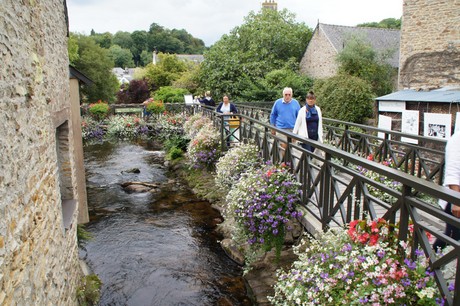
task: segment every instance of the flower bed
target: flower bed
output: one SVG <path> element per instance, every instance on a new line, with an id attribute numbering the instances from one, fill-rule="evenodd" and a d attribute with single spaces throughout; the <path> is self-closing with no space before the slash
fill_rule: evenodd
<path id="1" fill-rule="evenodd" d="M 275 305 L 417 305 L 443 305 L 444 301 L 440 296 L 432 273 L 428 267 L 428 261 L 424 254 L 421 250 L 415 250 L 416 257 L 413 261 L 410 256 L 411 250 L 407 243 L 397 240 L 391 226 L 382 219 L 374 221 L 358 220 L 350 223 L 349 229 L 328 232 L 320 235 L 315 239 L 310 239 L 294 249 L 299 258 L 288 272 L 280 270 L 278 274 L 278 282 L 275 287 L 275 295 L 268 299 Z"/>

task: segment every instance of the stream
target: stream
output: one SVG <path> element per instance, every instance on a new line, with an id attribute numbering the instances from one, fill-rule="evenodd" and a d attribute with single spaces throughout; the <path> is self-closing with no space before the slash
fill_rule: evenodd
<path id="1" fill-rule="evenodd" d="M 80 250 L 80 255 L 92 270 L 103 281 L 100 305 L 131 305 L 135 306 L 150 305 L 253 305 L 246 293 L 246 287 L 242 275 L 242 268 L 226 256 L 219 243 L 220 236 L 215 231 L 216 225 L 223 221 L 220 213 L 211 207 L 210 203 L 199 199 L 185 186 L 173 177 L 163 165 L 163 153 L 160 146 L 152 142 L 142 141 L 138 142 L 107 142 L 85 146 L 84 150 L 90 220 L 85 229 L 92 234 L 92 239 L 84 243 Z M 147 182 L 155 187 L 150 191 L 139 193 L 128 193 L 121 186 L 122 182 Z M 135 173 L 132 169 L 139 169 L 140 173 Z"/>

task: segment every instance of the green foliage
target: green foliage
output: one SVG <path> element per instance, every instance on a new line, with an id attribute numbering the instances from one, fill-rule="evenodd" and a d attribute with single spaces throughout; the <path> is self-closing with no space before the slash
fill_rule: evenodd
<path id="1" fill-rule="evenodd" d="M 74 35 L 70 35 L 69 39 L 68 40 L 68 49 L 69 61 L 72 66 L 74 66 L 76 61 L 79 59 L 78 48 L 78 43 L 77 39 Z"/>
<path id="2" fill-rule="evenodd" d="M 124 84 L 122 85 L 120 90 L 117 94 L 117 103 L 123 104 L 138 103 L 142 103 L 150 97 L 150 94 L 147 82 L 144 80 L 131 80 L 128 85 Z"/>
<path id="3" fill-rule="evenodd" d="M 337 58 L 339 65 L 339 74 L 342 74 L 355 76 L 367 81 L 371 84 L 374 92 L 378 97 L 392 92 L 394 88 L 396 74 L 396 70 L 386 63 L 386 59 L 390 57 L 400 50 L 391 50 L 389 49 L 379 54 L 372 47 L 370 43 L 361 37 L 355 36 L 351 36 L 347 40 L 343 50 L 339 53 Z"/>
<path id="4" fill-rule="evenodd" d="M 172 147 L 171 149 L 167 151 L 166 158 L 169 160 L 174 160 L 183 157 L 184 153 L 185 152 L 181 149 L 177 147 Z"/>
<path id="5" fill-rule="evenodd" d="M 77 40 L 78 48 L 78 57 L 75 61 L 75 67 L 94 82 L 89 86 L 82 86 L 83 97 L 84 101 L 93 101 L 102 100 L 112 102 L 115 100 L 115 95 L 119 87 L 119 83 L 115 76 L 111 71 L 113 67 L 113 62 L 109 56 L 109 51 L 98 46 L 95 42 L 93 38 L 86 36 L 72 34 L 71 37 L 73 37 Z"/>
<path id="6" fill-rule="evenodd" d="M 165 112 L 166 109 L 164 104 L 163 101 L 154 101 L 153 99 L 149 99 L 149 101 L 146 107 L 146 111 L 149 113 L 154 114 L 160 114 L 164 112 Z"/>
<path id="7" fill-rule="evenodd" d="M 185 89 L 179 88 L 175 88 L 170 86 L 161 87 L 161 88 L 155 92 L 154 97 L 155 100 L 160 100 L 166 103 L 180 103 L 184 102 L 184 95 L 189 94 L 189 92 Z"/>
<path id="8" fill-rule="evenodd" d="M 82 278 L 81 284 L 77 290 L 77 295 L 78 305 L 83 306 L 94 306 L 98 305 L 100 299 L 102 282 L 96 274 L 90 274 Z"/>
<path id="9" fill-rule="evenodd" d="M 383 19 L 383 20 L 379 22 L 373 22 L 358 24 L 357 27 L 372 27 L 381 28 L 396 29 L 400 29 L 401 27 L 401 18 L 397 19 L 393 18 L 392 18 Z"/>
<path id="10" fill-rule="evenodd" d="M 112 45 L 109 49 L 109 55 L 110 57 L 114 62 L 115 67 L 121 67 L 123 68 L 134 67 L 133 55 L 129 49 L 124 49 L 122 48 L 118 45 Z"/>
<path id="11" fill-rule="evenodd" d="M 112 43 L 115 45 L 119 45 L 121 48 L 126 49 L 130 49 L 133 45 L 133 41 L 129 32 L 117 31 L 119 32 L 116 32 L 112 39 Z"/>
<path id="12" fill-rule="evenodd" d="M 108 104 L 100 100 L 96 103 L 90 104 L 88 110 L 91 115 L 95 120 L 99 120 L 99 121 L 107 117 L 110 108 Z"/>
<path id="13" fill-rule="evenodd" d="M 305 24 L 295 22 L 294 15 L 286 11 L 261 10 L 258 14 L 251 12 L 245 19 L 245 23 L 233 29 L 229 35 L 225 35 L 206 52 L 200 75 L 202 87 L 212 89 L 216 96 L 220 96 L 224 93 L 230 94 L 233 98 L 238 99 L 244 95 L 247 100 L 250 93 L 251 84 L 255 84 L 252 90 L 256 92 L 260 85 L 256 84 L 272 70 L 286 68 L 286 63 L 294 63 L 296 68 L 304 52 L 312 32 Z"/>
<path id="14" fill-rule="evenodd" d="M 165 140 L 164 145 L 165 151 L 169 151 L 173 148 L 178 148 L 184 151 L 186 150 L 188 145 L 190 141 L 185 135 L 172 135 L 172 136 Z"/>
<path id="15" fill-rule="evenodd" d="M 103 32 L 105 33 L 92 33 L 91 36 L 94 40 L 101 48 L 108 49 L 112 46 L 112 34 L 108 32 Z"/>
<path id="16" fill-rule="evenodd" d="M 351 76 L 338 75 L 328 79 L 315 81 L 314 90 L 318 103 L 321 108 L 324 117 L 345 121 L 357 123 L 364 123 L 365 119 L 372 116 L 372 99 L 375 98 L 369 83 L 357 77 Z"/>
<path id="17" fill-rule="evenodd" d="M 84 242 L 92 239 L 92 236 L 90 232 L 88 232 L 82 224 L 78 224 L 77 227 L 77 237 L 78 245 L 80 245 Z"/>
<path id="18" fill-rule="evenodd" d="M 313 80 L 289 68 L 279 69 L 273 70 L 266 75 L 265 78 L 251 84 L 248 84 L 248 88 L 241 93 L 241 96 L 244 101 L 273 101 L 282 96 L 282 90 L 286 87 L 292 87 L 294 97 L 299 101 L 304 101 L 308 91 L 313 85 Z"/>
<path id="19" fill-rule="evenodd" d="M 174 81 L 180 78 L 183 73 L 188 69 L 186 63 L 179 59 L 173 54 L 168 54 L 158 53 L 158 61 L 157 65 L 149 64 L 142 70 L 142 77 L 146 79 L 151 89 L 155 90 L 157 88 L 165 86 L 171 86 Z"/>

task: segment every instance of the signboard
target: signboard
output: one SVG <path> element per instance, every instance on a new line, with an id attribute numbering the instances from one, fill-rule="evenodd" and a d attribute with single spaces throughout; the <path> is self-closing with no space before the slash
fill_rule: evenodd
<path id="1" fill-rule="evenodd" d="M 378 127 L 380 129 L 385 129 L 391 131 L 392 122 L 392 118 L 388 116 L 380 115 L 379 114 Z M 385 139 L 385 133 L 381 132 L 378 132 L 378 137 L 384 139 Z"/>
<path id="2" fill-rule="evenodd" d="M 431 137 L 446 139 L 450 138 L 451 132 L 451 114 L 424 113 L 424 136 Z"/>
<path id="3" fill-rule="evenodd" d="M 411 110 L 406 110 L 402 112 L 402 121 L 401 132 L 404 133 L 410 134 L 419 135 L 419 111 Z M 418 144 L 418 140 L 416 139 L 405 137 L 401 137 L 401 141 L 409 143 Z"/>
<path id="4" fill-rule="evenodd" d="M 194 104 L 193 99 L 193 95 L 184 95 L 185 104 L 188 105 L 192 105 Z"/>
<path id="5" fill-rule="evenodd" d="M 405 110 L 406 108 L 406 102 L 396 101 L 378 101 L 379 111 L 386 112 L 401 112 Z"/>

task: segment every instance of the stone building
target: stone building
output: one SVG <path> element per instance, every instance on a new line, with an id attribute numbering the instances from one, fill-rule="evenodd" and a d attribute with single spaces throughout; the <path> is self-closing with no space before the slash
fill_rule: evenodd
<path id="1" fill-rule="evenodd" d="M 82 179 L 77 167 L 82 167 L 81 149 L 76 146 L 81 139 L 73 136 L 80 126 L 74 108 L 71 104 L 67 42 L 68 29 L 65 1 L 59 0 L 25 1 L 3 0 L 0 9 L 0 55 L 2 64 L 0 71 L 0 190 L 0 305 L 76 305 L 76 291 L 81 275 L 78 259 L 78 250 L 76 232 L 79 210 L 83 223 L 87 218 L 86 207 L 78 207 L 86 203 L 76 183 Z"/>
<path id="2" fill-rule="evenodd" d="M 378 113 L 393 118 L 392 129 L 399 130 L 401 126 L 402 115 L 405 110 L 419 111 L 419 134 L 427 135 L 426 127 L 429 123 L 424 120 L 433 114 L 439 114 L 450 115 L 450 127 L 448 122 L 442 122 L 453 132 L 455 127 L 460 127 L 460 123 L 455 122 L 460 113 L 460 2 L 456 0 L 435 1 L 425 0 L 404 0 L 403 7 L 400 52 L 399 79 L 398 83 L 399 91 L 376 99 L 377 103 Z M 390 109 L 385 105 L 391 105 Z"/>
<path id="3" fill-rule="evenodd" d="M 460 87 L 460 1 L 456 0 L 433 1 L 429 0 L 404 0 L 401 35 L 400 54 L 399 89 L 431 89 L 443 87 Z"/>
<path id="4" fill-rule="evenodd" d="M 387 52 L 391 54 L 388 58 L 388 63 L 397 70 L 399 63 L 399 48 L 400 30 L 373 28 L 342 26 L 318 23 L 314 31 L 300 64 L 300 72 L 312 78 L 326 78 L 335 76 L 338 70 L 338 66 L 336 59 L 338 53 L 342 51 L 345 45 L 347 40 L 354 36 L 363 39 L 371 44 L 374 49 L 378 52 Z"/>

